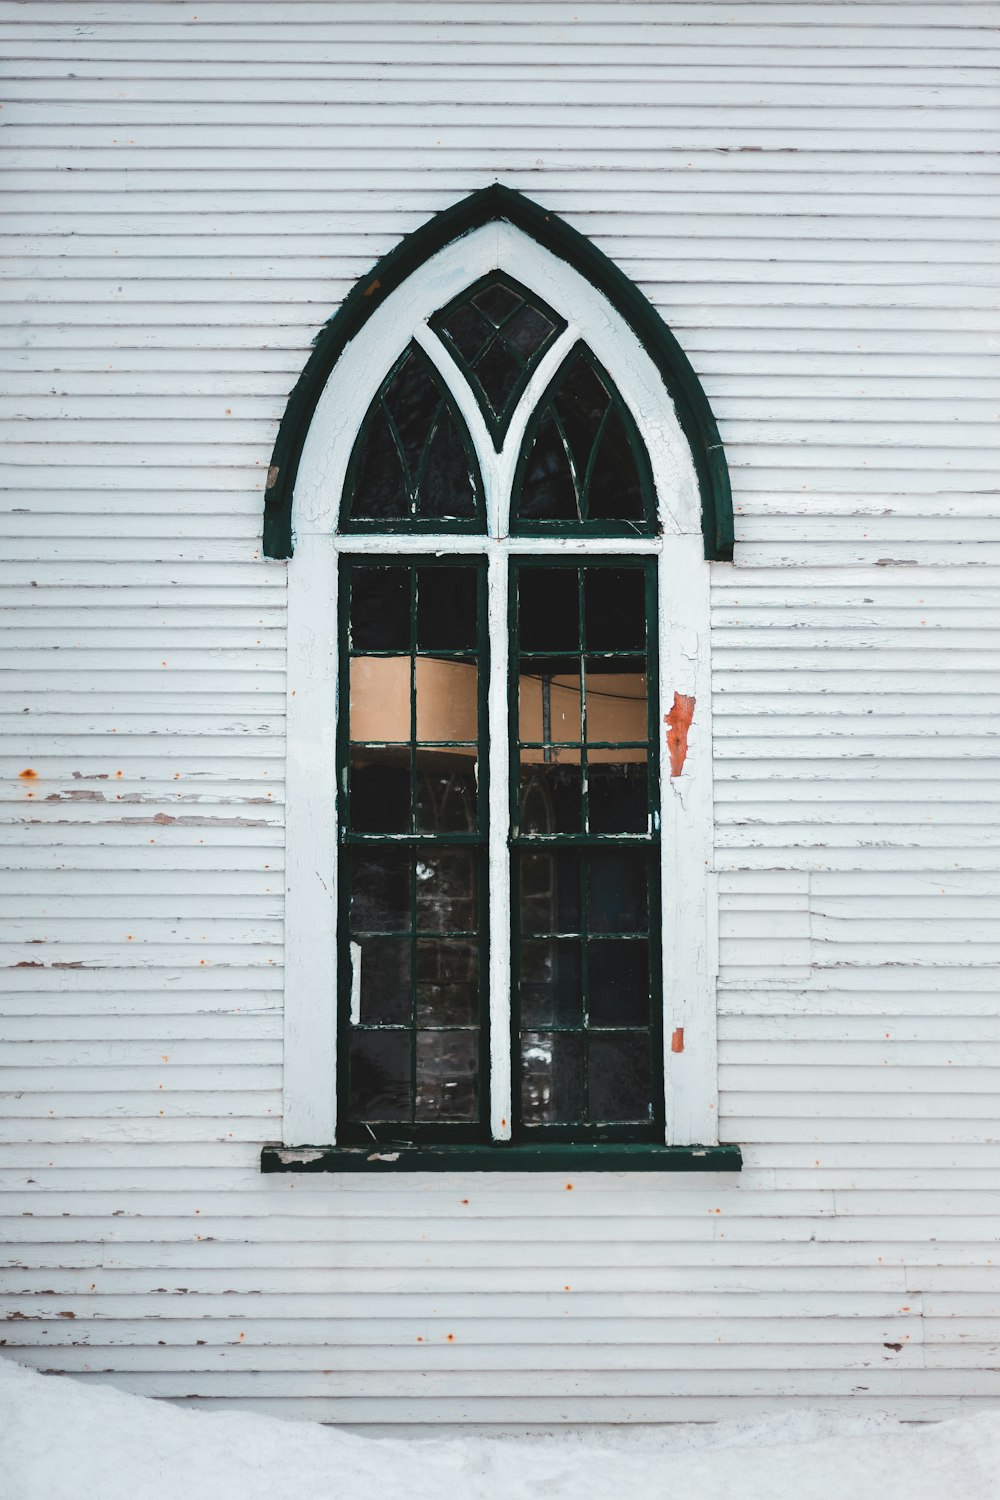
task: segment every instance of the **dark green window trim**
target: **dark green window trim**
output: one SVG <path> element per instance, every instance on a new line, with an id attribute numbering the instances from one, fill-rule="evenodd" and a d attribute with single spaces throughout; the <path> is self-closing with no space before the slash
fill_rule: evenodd
<path id="1" fill-rule="evenodd" d="M 647 1143 L 643 1144 L 525 1145 L 495 1144 L 479 1146 L 363 1147 L 286 1147 L 275 1144 L 264 1145 L 261 1155 L 261 1173 L 450 1172 L 534 1171 L 539 1172 L 740 1172 L 743 1164 L 739 1145 L 673 1146 Z"/>
<path id="2" fill-rule="evenodd" d="M 292 554 L 292 497 L 301 454 L 316 405 L 336 361 L 375 310 L 420 265 L 446 245 L 489 222 L 507 220 L 575 269 L 608 298 L 642 343 L 663 379 L 692 452 L 700 488 L 705 557 L 730 561 L 733 548 L 733 512 L 728 468 L 717 425 L 697 375 L 664 320 L 643 294 L 609 258 L 575 229 L 525 196 L 499 183 L 474 193 L 433 218 L 404 239 L 359 282 L 317 336 L 313 352 L 289 398 L 277 436 L 266 481 L 263 539 L 264 555 L 277 559 Z"/>

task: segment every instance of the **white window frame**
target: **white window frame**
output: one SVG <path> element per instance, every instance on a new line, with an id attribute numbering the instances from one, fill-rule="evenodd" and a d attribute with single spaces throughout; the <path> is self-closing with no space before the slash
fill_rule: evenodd
<path id="1" fill-rule="evenodd" d="M 713 872 L 709 564 L 704 558 L 699 491 L 694 461 L 662 378 L 641 342 L 605 296 L 575 270 L 513 225 L 502 221 L 484 225 L 434 254 L 383 302 L 341 354 L 318 400 L 301 456 L 293 496 L 294 557 L 288 563 L 288 625 L 283 1142 L 288 1146 L 333 1146 L 337 1140 L 337 948 L 336 697 L 338 678 L 338 556 L 419 554 L 485 556 L 488 563 L 491 679 L 488 693 L 490 930 L 491 1135 L 496 1142 L 511 1135 L 509 791 L 507 565 L 510 555 L 656 555 L 658 574 L 663 1017 L 666 1144 L 682 1146 L 718 1144 L 716 1005 L 717 891 Z M 508 512 L 514 468 L 529 416 L 570 348 L 582 338 L 609 373 L 646 443 L 657 496 L 661 535 L 630 538 L 510 537 Z M 343 534 L 336 529 L 347 466 L 361 424 L 385 376 L 413 338 L 438 369 L 466 421 L 481 469 L 485 492 L 486 534 Z M 475 396 L 443 344 L 427 326 L 432 315 L 482 276 L 499 269 L 538 293 L 568 324 L 534 371 L 497 455 Z M 696 700 L 682 764 L 673 776 L 664 723 L 676 694 Z"/>

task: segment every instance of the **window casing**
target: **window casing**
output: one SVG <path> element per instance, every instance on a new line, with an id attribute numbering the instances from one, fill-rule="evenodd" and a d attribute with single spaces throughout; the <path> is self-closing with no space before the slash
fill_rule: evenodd
<path id="1" fill-rule="evenodd" d="M 286 985 L 286 1143 L 375 1145 L 457 1139 L 501 1145 L 533 1136 L 566 1141 L 652 1141 L 710 1145 L 716 1135 L 708 721 L 707 584 L 693 467 L 650 360 L 597 290 L 507 225 L 440 253 L 426 287 L 419 270 L 392 297 L 365 348 L 350 345 L 324 391 L 305 445 L 295 494 L 297 550 L 290 572 L 288 979 Z M 483 1007 L 471 1052 L 480 1068 L 474 1119 L 416 1118 L 416 986 L 435 984 L 425 935 L 415 921 L 386 933 L 408 950 L 412 981 L 409 1119 L 353 1119 L 346 1052 L 361 1033 L 357 952 L 378 929 L 350 931 L 350 861 L 379 842 L 378 831 L 352 826 L 348 784 L 350 776 L 350 575 L 364 566 L 393 567 L 432 579 L 451 567 L 474 570 L 481 629 L 478 634 L 477 819 L 460 837 L 476 864 L 476 980 Z M 648 685 L 645 754 L 647 826 L 600 831 L 581 817 L 577 831 L 543 829 L 554 801 L 545 781 L 584 782 L 592 745 L 583 729 L 552 758 L 551 732 L 529 736 L 518 729 L 519 635 L 519 580 L 549 570 L 574 575 L 579 599 L 598 572 L 641 575 L 647 611 L 643 661 Z M 649 1053 L 650 1098 L 642 1119 L 613 1120 L 607 1108 L 586 1106 L 575 1119 L 527 1119 L 518 1069 L 522 1036 L 571 1039 L 584 1073 L 609 1040 L 636 1045 L 629 1030 L 548 1019 L 525 971 L 544 974 L 553 947 L 597 954 L 596 970 L 615 972 L 613 943 L 630 962 L 642 942 L 650 979 L 640 1030 Z M 402 514 L 373 518 L 350 513 L 360 465 L 358 434 L 407 352 L 415 350 L 436 374 L 475 458 L 474 517 L 424 516 L 412 485 Z M 585 355 L 611 395 L 605 417 L 635 453 L 640 514 L 589 514 L 586 463 L 571 472 L 578 518 L 518 507 L 566 376 Z M 516 375 L 514 399 L 473 388 L 434 325 L 480 283 L 497 278 L 497 264 L 508 287 L 526 291 L 555 316 L 539 350 Z M 618 849 L 644 860 L 650 872 L 642 927 L 589 930 L 589 860 Z M 581 910 L 577 922 L 524 931 L 522 863 L 556 847 L 577 860 Z M 455 842 L 456 836 L 416 827 L 419 739 L 413 707 L 405 746 L 411 789 L 409 825 L 388 841 Z M 679 767 L 663 751 L 666 719 L 677 696 L 701 706 Z M 589 659 L 585 635 L 577 643 L 583 683 L 630 673 L 626 661 Z M 467 952 L 436 955 L 437 983 L 469 985 Z M 421 662 L 435 659 L 414 633 L 406 643 L 411 683 Z M 334 743 L 329 705 L 339 691 L 338 748 Z M 451 927 L 448 941 L 457 947 L 470 940 L 468 927 Z M 331 994 L 340 990 L 340 1037 L 331 1021 Z M 549 695 L 562 672 L 525 672 L 524 680 L 549 677 Z M 589 958 L 568 956 L 568 970 L 589 968 Z M 416 875 L 410 867 L 410 910 L 416 913 Z M 461 755 L 468 741 L 435 747 Z M 336 798 L 321 795 L 340 774 Z M 340 1097 L 332 1086 L 339 1052 Z M 640 777 L 618 769 L 624 784 Z"/>

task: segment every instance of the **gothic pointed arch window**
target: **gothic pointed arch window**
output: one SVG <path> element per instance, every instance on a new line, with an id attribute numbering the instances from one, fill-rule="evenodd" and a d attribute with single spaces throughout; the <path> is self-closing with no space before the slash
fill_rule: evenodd
<path id="1" fill-rule="evenodd" d="M 403 242 L 348 299 L 299 384 L 277 442 L 264 531 L 269 553 L 294 557 L 289 572 L 288 928 L 285 1041 L 285 1148 L 264 1152 L 269 1169 L 538 1164 L 560 1153 L 584 1165 L 685 1165 L 739 1165 L 734 1149 L 718 1146 L 714 1114 L 714 1000 L 709 952 L 710 775 L 705 638 L 707 555 L 725 555 L 732 523 L 718 434 L 692 371 L 649 305 L 589 244 L 526 200 L 499 188 L 476 195 Z"/>

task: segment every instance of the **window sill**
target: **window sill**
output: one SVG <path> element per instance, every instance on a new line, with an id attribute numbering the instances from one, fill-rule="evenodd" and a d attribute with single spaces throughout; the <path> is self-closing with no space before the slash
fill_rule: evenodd
<path id="1" fill-rule="evenodd" d="M 413 1146 L 395 1148 L 361 1147 L 286 1147 L 274 1144 L 264 1145 L 261 1155 L 262 1173 L 462 1171 L 600 1171 L 739 1172 L 743 1164 L 739 1145 L 730 1144 L 711 1146 L 673 1146 L 653 1144 L 628 1144 L 572 1145 L 554 1143 L 521 1145 Z"/>

